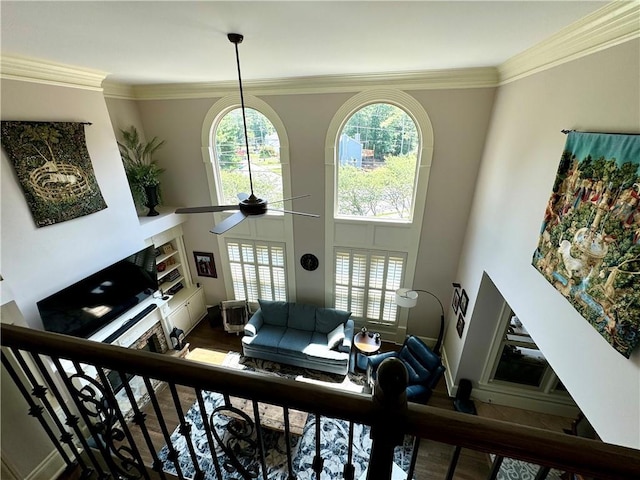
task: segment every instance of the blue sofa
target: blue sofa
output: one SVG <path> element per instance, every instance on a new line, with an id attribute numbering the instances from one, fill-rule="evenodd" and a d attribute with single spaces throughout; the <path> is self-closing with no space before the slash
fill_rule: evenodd
<path id="1" fill-rule="evenodd" d="M 351 313 L 331 308 L 323 308 L 306 304 L 259 300 L 260 307 L 245 326 L 242 342 L 244 356 L 267 360 L 338 374 L 345 375 L 349 369 L 349 360 L 353 336 L 354 322 L 350 317 Z"/>

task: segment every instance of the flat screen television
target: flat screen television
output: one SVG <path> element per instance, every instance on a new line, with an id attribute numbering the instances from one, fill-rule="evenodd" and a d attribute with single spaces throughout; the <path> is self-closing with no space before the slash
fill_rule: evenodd
<path id="1" fill-rule="evenodd" d="M 74 336 L 87 338 L 153 294 L 158 288 L 154 246 L 149 246 L 78 282 L 38 302 L 37 305 L 45 330 Z"/>

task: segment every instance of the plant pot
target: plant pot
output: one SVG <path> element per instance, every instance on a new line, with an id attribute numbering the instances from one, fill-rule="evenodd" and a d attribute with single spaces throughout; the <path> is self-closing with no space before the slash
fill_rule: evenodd
<path id="1" fill-rule="evenodd" d="M 154 186 L 146 186 L 144 187 L 146 199 L 146 207 L 150 208 L 146 216 L 156 216 L 160 213 L 156 211 L 155 208 L 159 203 L 158 188 L 157 184 Z"/>

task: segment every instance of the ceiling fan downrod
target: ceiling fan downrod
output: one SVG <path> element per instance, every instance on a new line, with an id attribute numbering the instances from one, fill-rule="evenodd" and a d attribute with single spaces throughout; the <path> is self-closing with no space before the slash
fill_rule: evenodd
<path id="1" fill-rule="evenodd" d="M 242 34 L 234 33 L 229 33 L 227 36 L 230 42 L 234 44 L 235 49 L 240 95 L 243 124 L 248 168 L 249 174 L 250 189 L 251 195 L 244 202 L 251 204 L 259 202 L 264 202 L 260 199 L 257 199 L 254 194 L 251 166 L 248 138 L 246 116 L 242 82 L 240 65 L 238 44 L 243 42 L 244 37 Z"/>

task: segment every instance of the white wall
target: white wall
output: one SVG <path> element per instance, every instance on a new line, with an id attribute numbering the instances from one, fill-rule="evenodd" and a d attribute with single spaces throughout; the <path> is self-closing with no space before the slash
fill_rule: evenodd
<path id="1" fill-rule="evenodd" d="M 12 290 L 14 298 L 28 325 L 42 328 L 35 302 L 143 247 L 144 243 L 139 233 L 140 227 L 116 143 L 112 127 L 102 92 L 3 79 L 1 83 L 1 120 L 60 121 L 84 121 L 93 123 L 85 128 L 88 149 L 97 180 L 108 208 L 93 214 L 50 226 L 36 228 L 11 163 L 3 150 L 1 164 L 1 257 L 0 272 Z"/>
<path id="2" fill-rule="evenodd" d="M 566 138 L 561 129 L 609 132 L 640 132 L 640 41 L 634 40 L 618 46 L 505 85 L 499 88 L 475 195 L 458 275 L 470 298 L 469 311 L 473 311 L 483 272 L 487 274 L 522 321 L 579 406 L 605 441 L 640 448 L 640 348 L 628 360 L 615 351 L 531 265 L 532 254 L 537 244 L 541 222 Z M 457 336 L 454 323 L 450 323 L 445 347 L 451 373 L 456 380 L 476 374 L 479 346 L 473 331 L 495 327 L 471 316 L 471 324 L 461 341 Z"/>
<path id="3" fill-rule="evenodd" d="M 415 288 L 428 289 L 437 294 L 447 309 L 463 240 L 496 88 L 462 88 L 458 89 L 413 90 L 408 92 L 423 105 L 433 125 L 435 145 L 419 254 L 420 262 L 416 267 Z M 312 196 L 295 203 L 294 210 L 302 210 L 321 214 L 321 220 L 293 217 L 295 259 L 307 252 L 315 253 L 322 263 L 315 272 L 305 272 L 296 261 L 296 282 L 297 301 L 324 304 L 326 281 L 324 269 L 324 217 L 333 213 L 325 211 L 325 143 L 328 127 L 336 112 L 354 93 L 317 93 L 313 94 L 268 95 L 259 97 L 275 110 L 285 126 L 289 142 L 292 195 L 308 194 Z M 163 189 L 168 204 L 178 206 L 210 204 L 201 146 L 200 134 L 205 115 L 218 98 L 149 100 L 137 102 L 147 137 L 157 136 L 168 143 L 157 155 L 160 164 L 167 169 L 163 179 Z M 194 215 L 183 225 L 187 250 L 213 251 L 216 259 L 220 258 L 215 238 L 209 232 L 214 220 L 208 215 Z M 440 323 L 440 307 L 424 298 L 410 313 L 411 333 L 436 339 Z M 200 279 L 210 304 L 226 299 L 221 269 L 218 269 L 219 279 Z M 112 103 L 109 99 L 108 104 L 111 112 Z"/>

